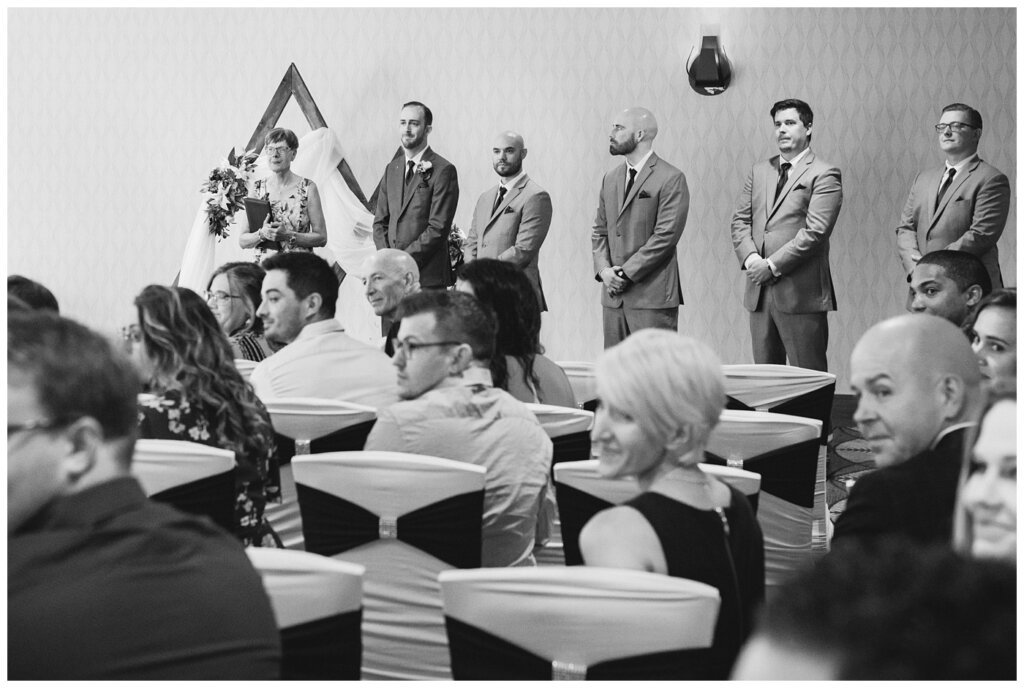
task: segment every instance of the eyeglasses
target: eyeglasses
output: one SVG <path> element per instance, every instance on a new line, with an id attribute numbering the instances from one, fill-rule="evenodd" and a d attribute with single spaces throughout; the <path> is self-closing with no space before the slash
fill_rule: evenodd
<path id="1" fill-rule="evenodd" d="M 218 303 L 224 303 L 234 298 L 242 298 L 222 291 L 210 291 L 208 290 L 204 292 L 206 301 L 214 300 Z"/>
<path id="2" fill-rule="evenodd" d="M 142 334 L 138 325 L 132 324 L 133 325 L 128 325 L 121 328 L 121 334 L 123 339 L 127 342 L 142 342 Z"/>
<path id="3" fill-rule="evenodd" d="M 940 123 L 933 126 L 938 133 L 943 133 L 947 128 L 956 133 L 963 131 L 966 128 L 979 128 L 974 125 L 961 122 L 952 122 L 948 123 Z"/>
<path id="4" fill-rule="evenodd" d="M 38 419 L 21 423 L 7 424 L 7 430 L 8 442 L 12 436 L 18 433 L 52 429 L 67 425 L 70 421 L 66 419 Z"/>
<path id="5" fill-rule="evenodd" d="M 278 154 L 284 154 L 290 151 L 292 149 L 288 146 L 268 146 L 264 148 L 264 149 L 268 156 L 272 156 Z"/>
<path id="6" fill-rule="evenodd" d="M 412 356 L 415 351 L 424 348 L 444 346 L 458 346 L 464 342 L 452 341 L 426 342 L 416 342 L 405 340 L 396 340 L 394 344 L 395 354 L 402 353 L 407 356 Z"/>

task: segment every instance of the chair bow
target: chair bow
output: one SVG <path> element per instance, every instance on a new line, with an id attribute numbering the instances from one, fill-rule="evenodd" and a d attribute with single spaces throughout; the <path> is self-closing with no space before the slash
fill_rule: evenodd
<path id="1" fill-rule="evenodd" d="M 813 508 L 818 455 L 818 440 L 814 439 L 781 448 L 743 460 L 741 468 L 761 474 L 761 491 L 770 494 L 797 505 L 809 508 Z M 705 451 L 705 460 L 709 463 L 720 465 L 731 465 L 728 460 L 709 451 Z"/>
<path id="2" fill-rule="evenodd" d="M 236 489 L 235 480 L 236 468 L 232 470 L 176 486 L 151 495 L 152 499 L 171 505 L 185 512 L 210 518 L 221 527 L 233 533 L 238 530 L 238 522 L 235 516 Z"/>
<path id="3" fill-rule="evenodd" d="M 833 405 L 835 390 L 835 382 L 782 402 L 770 408 L 769 413 L 785 414 L 822 421 L 822 443 L 827 438 L 830 432 L 831 411 Z M 727 396 L 726 409 L 733 410 L 752 411 L 756 410 L 733 396 Z"/>

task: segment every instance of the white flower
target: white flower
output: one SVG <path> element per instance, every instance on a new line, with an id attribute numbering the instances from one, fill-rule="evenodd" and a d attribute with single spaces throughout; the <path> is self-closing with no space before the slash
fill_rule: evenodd
<path id="1" fill-rule="evenodd" d="M 432 169 L 432 163 L 429 161 L 422 161 L 416 166 L 415 171 L 417 173 L 422 174 Z"/>

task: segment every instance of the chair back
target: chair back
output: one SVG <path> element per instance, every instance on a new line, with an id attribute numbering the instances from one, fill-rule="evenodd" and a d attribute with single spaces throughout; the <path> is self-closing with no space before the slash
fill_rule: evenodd
<path id="1" fill-rule="evenodd" d="M 552 464 L 564 461 L 577 461 L 589 459 L 591 447 L 589 432 L 594 420 L 594 413 L 586 410 L 552 405 L 530 403 L 526 405 L 535 415 L 552 442 L 553 447 Z"/>
<path id="2" fill-rule="evenodd" d="M 558 361 L 557 363 L 565 372 L 573 391 L 578 408 L 595 411 L 597 397 L 596 386 L 595 368 L 594 363 L 579 361 Z"/>
<path id="3" fill-rule="evenodd" d="M 191 442 L 176 440 L 140 439 L 135 444 L 131 472 L 150 498 L 169 504 L 185 512 L 209 517 L 220 526 L 233 533 L 237 527 L 234 510 L 236 498 L 235 473 L 236 464 L 234 451 Z"/>
<path id="4" fill-rule="evenodd" d="M 255 569 L 259 572 L 271 603 L 281 636 L 282 648 L 282 680 L 359 680 L 362 654 L 361 628 L 364 567 L 310 553 L 278 549 L 248 547 L 246 551 Z"/>
<path id="5" fill-rule="evenodd" d="M 363 451 L 316 454 L 294 457 L 293 466 L 307 550 L 364 566 L 363 677 L 370 679 L 450 679 L 450 667 L 437 576 L 446 569 L 480 567 L 481 558 L 485 468 L 440 458 L 392 452 Z"/>
<path id="6" fill-rule="evenodd" d="M 639 571 L 593 567 L 557 568 L 557 567 L 486 569 L 441 572 L 440 581 L 455 679 L 498 680 L 547 680 L 563 678 L 611 679 L 676 679 L 700 676 L 701 667 L 691 651 L 711 646 L 720 603 L 718 589 L 700 582 Z"/>
<path id="7" fill-rule="evenodd" d="M 234 363 L 237 370 L 245 381 L 249 381 L 251 376 L 252 372 L 258 364 L 258 362 L 246 359 L 234 359 Z"/>

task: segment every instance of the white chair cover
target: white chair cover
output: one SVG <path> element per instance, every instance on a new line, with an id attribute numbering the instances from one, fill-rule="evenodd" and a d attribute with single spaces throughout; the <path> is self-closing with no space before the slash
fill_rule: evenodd
<path id="1" fill-rule="evenodd" d="M 451 679 L 450 666 L 437 575 L 453 566 L 398 539 L 380 539 L 337 554 L 334 558 L 364 565 L 363 679 Z M 438 458 L 393 452 L 364 451 L 360 452 L 336 452 L 295 457 L 292 462 L 296 482 L 336 496 L 389 520 L 457 495 L 484 490 L 485 469 L 479 466 Z"/>
<path id="2" fill-rule="evenodd" d="M 139 481 L 146 495 L 153 495 L 175 487 L 230 471 L 235 467 L 235 453 L 231 451 L 191 442 L 175 440 L 141 439 L 136 442 L 130 473 Z"/>
<path id="3" fill-rule="evenodd" d="M 246 359 L 234 359 L 235 366 L 244 380 L 249 381 L 253 370 L 259 362 Z"/>
<path id="4" fill-rule="evenodd" d="M 614 504 L 620 504 L 640 494 L 639 487 L 634 477 L 616 478 L 604 478 L 598 472 L 599 460 L 589 460 L 576 462 L 564 462 L 554 466 L 555 482 L 572 486 L 577 489 Z M 704 472 L 732 486 L 746 496 L 757 495 L 760 489 L 761 476 L 756 473 L 738 468 L 708 464 L 700 464 L 699 468 Z"/>
<path id="5" fill-rule="evenodd" d="M 594 414 L 590 411 L 574 408 L 534 403 L 525 404 L 535 415 L 549 437 L 553 439 L 580 432 L 589 432 L 594 420 Z"/>
<path id="6" fill-rule="evenodd" d="M 362 605 L 364 567 L 311 553 L 269 548 L 249 547 L 246 551 L 254 567 L 261 575 L 273 608 L 278 627 L 282 629 L 338 614 L 358 610 Z"/>
<path id="7" fill-rule="evenodd" d="M 577 405 L 582 408 L 584 404 L 596 400 L 597 396 L 596 385 L 596 379 L 594 371 L 594 363 L 579 361 L 558 361 L 557 363 L 565 372 L 572 387 Z"/>
<path id="8" fill-rule="evenodd" d="M 688 648 L 710 647 L 720 603 L 718 590 L 703 583 L 646 572 L 595 567 L 552 568 L 452 570 L 439 574 L 445 615 L 496 636 L 534 654 L 561 663 L 586 667 L 607 660 Z"/>

